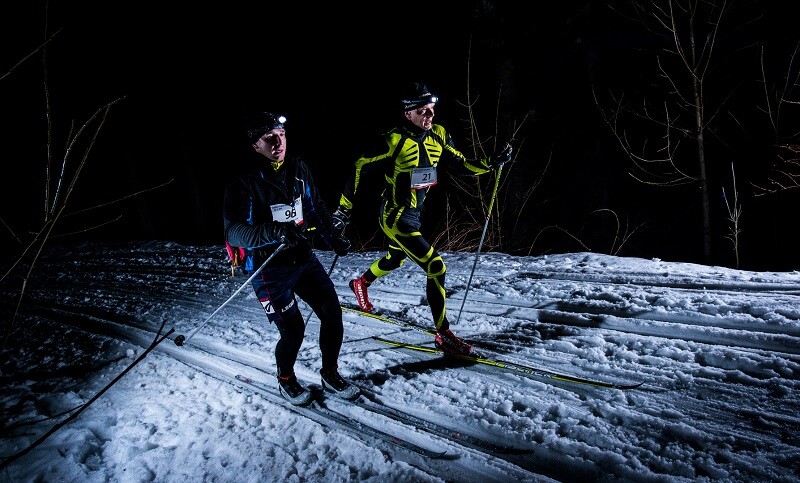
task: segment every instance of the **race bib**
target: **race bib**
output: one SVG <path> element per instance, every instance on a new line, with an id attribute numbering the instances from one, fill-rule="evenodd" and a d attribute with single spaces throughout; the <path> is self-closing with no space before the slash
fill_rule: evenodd
<path id="1" fill-rule="evenodd" d="M 436 167 L 425 167 L 423 168 L 416 168 L 412 169 L 411 178 L 411 189 L 417 190 L 429 187 L 438 184 Z"/>
<path id="2" fill-rule="evenodd" d="M 301 198 L 299 196 L 293 203 L 292 205 L 284 204 L 277 204 L 271 205 L 271 209 L 273 220 L 277 222 L 288 222 L 292 221 L 300 225 L 304 220 Z"/>

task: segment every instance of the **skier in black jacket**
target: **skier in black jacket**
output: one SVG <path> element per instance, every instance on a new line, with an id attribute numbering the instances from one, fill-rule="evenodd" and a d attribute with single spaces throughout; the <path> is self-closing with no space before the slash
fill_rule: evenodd
<path id="1" fill-rule="evenodd" d="M 432 313 L 435 330 L 435 345 L 444 352 L 463 355 L 471 353 L 471 346 L 453 334 L 446 316 L 445 274 L 446 266 L 440 254 L 421 234 L 421 212 L 426 193 L 437 184 L 437 166 L 443 158 L 465 173 L 480 175 L 494 170 L 511 159 L 512 146 L 508 144 L 487 159 L 470 159 L 456 149 L 453 141 L 443 126 L 432 123 L 437 99 L 423 82 L 409 85 L 401 100 L 404 116 L 400 124 L 376 140 L 378 144 L 356 160 L 352 173 L 340 197 L 339 206 L 332 216 L 337 227 L 342 230 L 347 225 L 355 196 L 361 185 L 362 170 L 381 168 L 385 181 L 379 223 L 382 230 L 389 240 L 388 254 L 373 262 L 360 277 L 349 282 L 361 309 L 369 313 L 373 308 L 366 289 L 377 279 L 398 268 L 409 258 L 424 270 L 427 276 L 426 295 Z"/>
<path id="2" fill-rule="evenodd" d="M 247 134 L 258 161 L 255 170 L 231 181 L 226 187 L 223 211 L 225 239 L 231 246 L 245 248 L 244 270 L 251 271 L 262 265 L 280 246 L 284 246 L 252 281 L 253 288 L 266 313 L 268 320 L 276 325 L 281 336 L 275 348 L 279 388 L 284 397 L 297 406 L 311 403 L 311 393 L 297 381 L 294 371 L 294 365 L 304 337 L 305 324 L 295 297 L 299 297 L 309 305 L 320 320 L 321 381 L 324 388 L 346 399 L 358 397 L 358 389 L 338 374 L 338 359 L 343 339 L 342 312 L 333 283 L 312 249 L 309 228 L 313 226 L 330 247 L 340 256 L 347 254 L 351 244 L 334 225 L 330 214 L 320 197 L 307 165 L 300 159 L 286 157 L 285 117 L 263 112 L 247 120 Z"/>

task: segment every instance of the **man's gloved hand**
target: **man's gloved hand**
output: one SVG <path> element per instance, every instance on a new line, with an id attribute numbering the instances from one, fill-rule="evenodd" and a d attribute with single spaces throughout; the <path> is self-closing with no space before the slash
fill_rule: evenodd
<path id="1" fill-rule="evenodd" d="M 350 210 L 340 205 L 337 209 L 331 216 L 333 224 L 333 228 L 340 233 L 342 233 L 349 222 Z"/>
<path id="2" fill-rule="evenodd" d="M 304 236 L 302 228 L 293 222 L 282 223 L 274 222 L 267 225 L 265 229 L 267 238 L 271 240 L 278 241 L 285 244 L 287 248 L 290 248 L 296 246 L 301 243 L 308 243 Z"/>
<path id="3" fill-rule="evenodd" d="M 488 164 L 491 169 L 497 169 L 504 164 L 510 161 L 511 159 L 513 147 L 510 143 L 506 143 L 504 147 L 493 154 L 490 158 Z"/>
<path id="4" fill-rule="evenodd" d="M 334 251 L 338 256 L 344 256 L 348 254 L 351 247 L 351 243 L 348 238 L 340 234 L 332 237 L 331 244 Z"/>
<path id="5" fill-rule="evenodd" d="M 303 228 L 293 222 L 281 223 L 282 227 L 281 234 L 281 241 L 286 244 L 288 248 L 294 247 L 303 243 L 309 243 L 305 237 Z"/>

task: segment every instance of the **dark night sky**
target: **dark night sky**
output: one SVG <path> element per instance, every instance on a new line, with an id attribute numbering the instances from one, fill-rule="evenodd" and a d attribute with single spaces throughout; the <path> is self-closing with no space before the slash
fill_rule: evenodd
<path id="1" fill-rule="evenodd" d="M 220 7 L 183 2 L 81 2 L 79 7 L 59 5 L 50 9 L 50 32 L 64 26 L 48 49 L 48 83 L 54 118 L 63 126 L 53 139 L 64 139 L 70 120 L 85 121 L 90 113 L 107 102 L 125 96 L 113 109 L 97 147 L 103 158 L 89 163 L 82 176 L 94 186 L 81 194 L 88 198 L 107 199 L 176 178 L 168 193 L 128 206 L 162 204 L 167 217 L 142 213 L 156 225 L 141 236 L 191 237 L 212 240 L 219 236 L 218 230 L 194 227 L 194 219 L 208 217 L 218 224 L 219 179 L 236 163 L 241 137 L 238 123 L 242 110 L 257 107 L 287 114 L 290 119 L 290 153 L 307 155 L 309 164 L 321 166 L 349 164 L 353 160 L 354 134 L 376 124 L 376 116 L 392 120 L 382 108 L 395 105 L 390 92 L 398 83 L 420 76 L 439 86 L 440 96 L 449 96 L 449 78 L 455 70 L 465 72 L 465 31 L 456 11 L 444 16 L 422 3 L 407 3 L 413 18 L 335 3 L 310 6 L 294 2 L 246 2 Z M 16 147 L 14 157 L 25 160 L 23 172 L 36 163 L 41 166 L 42 149 L 30 150 L 29 138 L 40 145 L 45 138 L 41 62 L 37 59 L 20 66 L 2 86 L 3 103 L 11 108 L 2 119 L 10 140 L 27 140 Z M 14 52 L 6 52 L 1 65 L 10 65 L 36 47 L 43 37 L 43 11 L 29 6 L 27 11 L 5 17 L 4 22 L 33 27 L 13 36 Z"/>
<path id="2" fill-rule="evenodd" d="M 515 98 L 506 108 L 515 119 L 532 110 L 525 153 L 531 182 L 552 155 L 550 169 L 536 202 L 534 224 L 568 224 L 600 198 L 611 204 L 642 193 L 627 180 L 624 160 L 599 118 L 591 96 L 589 66 L 602 66 L 607 82 L 632 82 L 631 75 L 615 77 L 615 53 L 636 47 L 643 37 L 594 1 L 556 2 L 545 11 L 530 12 L 513 2 L 499 2 L 505 23 L 474 22 L 474 2 L 404 2 L 400 5 L 351 6 L 337 1 L 310 6 L 301 2 L 236 2 L 220 7 L 181 0 L 176 2 L 133 1 L 103 2 L 92 0 L 51 5 L 49 31 L 64 27 L 48 48 L 48 88 L 53 109 L 55 152 L 60 159 L 71 120 L 82 124 L 101 105 L 124 96 L 113 109 L 79 180 L 70 207 L 76 209 L 93 206 L 175 179 L 166 187 L 96 211 L 69 225 L 74 228 L 122 215 L 122 220 L 85 236 L 173 240 L 188 243 L 220 243 L 222 190 L 225 178 L 238 167 L 244 145 L 238 121 L 243 110 L 257 107 L 287 114 L 290 153 L 303 155 L 318 177 L 326 202 L 335 203 L 345 171 L 355 158 L 362 137 L 395 121 L 396 87 L 410 80 L 425 79 L 442 99 L 435 119 L 449 128 L 461 148 L 466 146 L 464 122 L 468 66 L 473 98 L 478 93 L 483 124 L 492 124 L 497 93 L 496 76 L 504 56 L 513 57 Z M 5 168 L 11 173 L 2 179 L 2 205 L 22 208 L 0 213 L 9 226 L 21 227 L 41 205 L 46 138 L 41 58 L 33 57 L 0 82 Z M 44 7 L 42 5 L 4 5 L 0 23 L 4 48 L 0 58 L 0 76 L 40 43 L 44 35 Z M 669 206 L 686 193 L 677 192 L 647 214 L 655 219 L 692 217 L 668 212 Z M 681 258 L 695 246 L 684 249 L 634 250 L 635 255 Z"/>

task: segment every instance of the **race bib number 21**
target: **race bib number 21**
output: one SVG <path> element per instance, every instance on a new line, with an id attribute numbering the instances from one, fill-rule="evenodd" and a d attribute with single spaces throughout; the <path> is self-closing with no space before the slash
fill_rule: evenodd
<path id="1" fill-rule="evenodd" d="M 424 168 L 413 168 L 411 175 L 411 188 L 417 190 L 429 187 L 438 184 L 436 167 L 426 167 Z"/>

